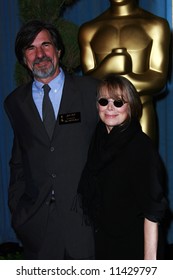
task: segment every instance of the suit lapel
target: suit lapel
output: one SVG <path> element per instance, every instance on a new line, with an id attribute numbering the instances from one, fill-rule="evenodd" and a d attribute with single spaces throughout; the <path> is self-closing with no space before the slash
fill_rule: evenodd
<path id="1" fill-rule="evenodd" d="M 72 77 L 67 74 L 66 74 L 62 97 L 59 110 L 59 114 L 66 112 L 66 113 L 70 111 L 73 106 L 74 101 L 75 102 L 74 98 L 74 94 L 76 91 Z"/>
<path id="2" fill-rule="evenodd" d="M 43 123 L 41 119 L 38 111 L 32 96 L 32 83 L 29 83 L 26 88 L 25 93 L 23 96 L 23 102 L 22 106 L 24 111 L 25 111 L 25 115 L 28 117 L 30 122 L 32 123 L 33 129 L 35 128 L 36 133 L 40 133 L 42 136 L 44 138 L 49 140 L 49 138 L 45 129 Z"/>
<path id="3" fill-rule="evenodd" d="M 59 110 L 57 119 L 54 132 L 54 137 L 60 133 L 61 127 L 62 125 L 59 124 L 59 115 L 64 114 L 75 112 L 79 111 L 79 96 L 77 93 L 77 89 L 74 82 L 73 77 L 67 74 L 65 76 L 64 88 L 63 89 L 62 97 Z"/>

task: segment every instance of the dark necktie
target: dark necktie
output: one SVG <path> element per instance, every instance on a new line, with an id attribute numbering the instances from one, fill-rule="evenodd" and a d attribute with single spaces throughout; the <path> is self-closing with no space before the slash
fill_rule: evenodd
<path id="1" fill-rule="evenodd" d="M 43 86 L 44 94 L 42 109 L 43 122 L 46 130 L 51 140 L 52 137 L 55 124 L 55 116 L 53 107 L 51 101 L 49 97 L 49 92 L 51 88 L 50 88 L 48 84 L 46 84 Z"/>

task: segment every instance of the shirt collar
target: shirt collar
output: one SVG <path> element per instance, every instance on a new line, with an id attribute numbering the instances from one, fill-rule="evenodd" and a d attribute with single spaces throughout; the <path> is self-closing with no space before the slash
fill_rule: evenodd
<path id="1" fill-rule="evenodd" d="M 62 68 L 60 68 L 60 72 L 54 79 L 50 81 L 49 85 L 54 92 L 59 91 L 60 86 L 61 87 L 63 82 L 64 82 L 65 77 L 64 70 L 63 72 Z M 38 90 L 38 91 L 42 91 L 42 88 L 44 84 L 43 83 L 38 81 L 39 80 L 34 79 L 34 82 L 33 82 L 35 86 Z"/>

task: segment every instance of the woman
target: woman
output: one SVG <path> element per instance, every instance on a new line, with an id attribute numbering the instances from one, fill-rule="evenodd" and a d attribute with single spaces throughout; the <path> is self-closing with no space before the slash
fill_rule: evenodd
<path id="1" fill-rule="evenodd" d="M 97 105 L 100 120 L 98 124 L 89 150 L 88 159 L 79 184 L 78 192 L 82 200 L 82 204 L 85 220 L 93 223 L 95 230 L 96 259 L 157 259 L 158 245 L 158 230 L 159 224 L 163 218 L 167 203 L 163 194 L 163 171 L 161 161 L 157 152 L 151 140 L 147 135 L 143 133 L 139 121 L 142 114 L 142 105 L 138 94 L 131 82 L 122 76 L 108 75 L 101 83 L 98 90 Z"/>

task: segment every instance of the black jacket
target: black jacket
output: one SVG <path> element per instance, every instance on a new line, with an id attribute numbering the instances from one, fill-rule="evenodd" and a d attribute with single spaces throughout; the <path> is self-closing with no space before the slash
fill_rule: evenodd
<path id="1" fill-rule="evenodd" d="M 75 258 L 84 258 L 90 255 L 93 250 L 93 243 L 91 229 L 82 225 L 80 213 L 77 214 L 71 209 L 82 170 L 86 161 L 89 143 L 98 119 L 96 107 L 96 91 L 97 81 L 88 77 L 71 76 L 66 74 L 63 92 L 58 116 L 52 140 L 50 141 L 33 100 L 32 97 L 32 83 L 19 87 L 6 98 L 5 103 L 5 108 L 14 131 L 14 141 L 10 163 L 11 173 L 9 192 L 9 206 L 12 213 L 12 224 L 22 243 L 34 251 L 38 251 L 42 241 L 48 212 L 47 207 L 50 197 L 51 190 L 54 188 L 57 210 L 60 214 L 58 220 L 60 227 L 63 226 L 65 241 L 69 254 Z M 79 113 L 76 121 L 63 124 L 59 121 L 60 115 L 68 113 Z"/>

